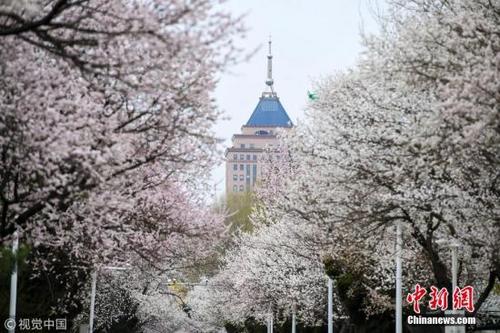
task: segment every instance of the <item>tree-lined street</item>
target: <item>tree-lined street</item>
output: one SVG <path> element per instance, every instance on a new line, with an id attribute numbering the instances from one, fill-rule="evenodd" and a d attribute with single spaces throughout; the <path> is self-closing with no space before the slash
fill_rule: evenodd
<path id="1" fill-rule="evenodd" d="M 67 332 L 350 332 L 444 332 L 444 325 L 420 326 L 409 322 L 425 317 L 448 317 L 446 310 L 457 310 L 456 318 L 473 318 L 476 323 L 445 328 L 463 332 L 483 328 L 500 329 L 500 2 L 488 0 L 388 0 L 377 14 L 378 33 L 362 32 L 362 53 L 349 70 L 324 73 L 303 96 L 307 103 L 304 118 L 275 133 L 258 130 L 256 135 L 272 135 L 280 143 L 266 149 L 255 190 L 212 198 L 210 172 L 221 160 L 223 146 L 213 130 L 224 116 L 213 96 L 221 74 L 250 55 L 240 45 L 248 28 L 244 19 L 228 11 L 224 3 L 208 0 L 0 0 L 0 315 L 6 329 L 12 319 L 18 332 L 37 330 L 39 319 L 44 331 L 54 331 L 64 318 Z M 269 41 L 267 84 L 269 90 L 261 98 L 277 98 L 273 86 L 271 45 Z"/>

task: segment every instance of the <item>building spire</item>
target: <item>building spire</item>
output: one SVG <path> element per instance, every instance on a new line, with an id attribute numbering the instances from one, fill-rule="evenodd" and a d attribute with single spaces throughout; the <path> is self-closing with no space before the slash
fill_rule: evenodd
<path id="1" fill-rule="evenodd" d="M 272 76 L 272 58 L 273 58 L 272 54 L 271 45 L 272 45 L 271 36 L 269 36 L 268 46 L 267 67 L 267 78 L 265 83 L 269 88 L 267 92 L 264 92 L 263 96 L 274 97 L 276 96 L 273 85 L 274 83 Z"/>

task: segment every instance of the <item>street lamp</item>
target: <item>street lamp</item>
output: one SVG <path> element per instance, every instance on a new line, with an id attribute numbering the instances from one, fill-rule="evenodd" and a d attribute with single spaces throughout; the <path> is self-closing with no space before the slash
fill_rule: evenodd
<path id="1" fill-rule="evenodd" d="M 449 295 L 453 295 L 454 292 L 458 285 L 458 261 L 457 256 L 458 248 L 460 247 L 460 243 L 454 239 L 450 240 L 442 239 L 438 239 L 436 243 L 450 248 L 451 251 L 452 265 L 451 269 L 452 273 L 452 289 Z M 464 328 L 460 326 L 450 326 L 445 328 L 445 333 L 452 333 L 465 332 Z M 457 312 L 453 311 L 451 312 L 455 314 Z"/>
<path id="2" fill-rule="evenodd" d="M 10 296 L 9 313 L 9 322 L 8 333 L 15 333 L 15 328 L 17 297 L 17 275 L 18 271 L 17 256 L 19 241 L 18 233 L 16 230 L 13 235 L 12 254 L 14 258 L 14 263 L 11 276 Z"/>
<path id="3" fill-rule="evenodd" d="M 327 319 L 328 325 L 328 333 L 333 333 L 333 281 L 329 276 L 328 278 L 328 321 Z"/>
<path id="4" fill-rule="evenodd" d="M 97 273 L 99 269 L 97 269 L 92 272 L 91 277 L 92 275 L 91 294 L 90 314 L 89 317 L 89 328 L 88 332 L 93 333 L 94 312 L 95 304 L 96 287 L 97 279 Z M 109 266 L 105 266 L 100 269 L 119 271 L 125 271 L 130 269 L 130 267 L 123 267 Z"/>
<path id="5" fill-rule="evenodd" d="M 460 243 L 456 240 L 450 240 L 440 239 L 436 241 L 437 244 L 445 246 L 450 248 L 451 252 L 452 262 L 452 290 L 450 294 L 452 294 L 458 285 L 458 270 L 457 251 L 460 246 Z"/>
<path id="6" fill-rule="evenodd" d="M 395 310 L 396 314 L 395 319 L 395 325 L 396 333 L 402 333 L 402 271 L 401 262 L 402 240 L 402 229 L 401 222 L 397 220 L 396 227 L 396 287 L 395 294 L 396 301 Z"/>
<path id="7" fill-rule="evenodd" d="M 274 320 L 272 310 L 270 310 L 268 314 L 267 323 L 267 333 L 273 333 L 273 325 L 274 327 L 273 318 Z"/>

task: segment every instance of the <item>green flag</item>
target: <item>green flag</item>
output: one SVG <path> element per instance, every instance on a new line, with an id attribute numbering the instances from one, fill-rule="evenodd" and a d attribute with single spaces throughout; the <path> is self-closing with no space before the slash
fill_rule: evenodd
<path id="1" fill-rule="evenodd" d="M 317 94 L 314 92 L 309 91 L 307 92 L 309 100 L 313 101 L 318 99 Z"/>

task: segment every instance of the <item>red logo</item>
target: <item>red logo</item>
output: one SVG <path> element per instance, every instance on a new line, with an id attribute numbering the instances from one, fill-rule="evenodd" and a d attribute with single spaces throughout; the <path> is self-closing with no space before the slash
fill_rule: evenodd
<path id="1" fill-rule="evenodd" d="M 431 310 L 435 310 L 439 308 L 444 311 L 448 309 L 448 299 L 449 293 L 447 289 L 443 288 L 439 291 L 437 287 L 431 285 L 431 291 L 428 296 L 431 296 L 431 300 L 429 302 L 429 307 Z"/>
<path id="2" fill-rule="evenodd" d="M 472 286 L 467 286 L 463 288 L 456 287 L 453 293 L 453 309 L 456 310 L 464 309 L 464 308 L 469 312 L 473 312 L 474 310 L 474 301 L 473 299 L 474 291 Z"/>
<path id="3" fill-rule="evenodd" d="M 452 310 L 458 310 L 464 309 L 470 312 L 474 312 L 474 290 L 472 286 L 466 286 L 463 288 L 456 287 L 453 293 L 453 303 Z M 447 310 L 449 306 L 448 301 L 449 291 L 445 288 L 438 289 L 436 286 L 430 286 L 431 291 L 429 294 L 430 298 L 429 305 L 429 309 L 434 310 L 441 309 L 442 311 Z M 413 311 L 418 314 L 420 313 L 420 301 L 422 301 L 427 292 L 426 288 L 421 287 L 418 283 L 415 286 L 414 292 L 407 294 L 406 299 L 408 303 L 413 305 Z"/>
<path id="4" fill-rule="evenodd" d="M 413 304 L 413 309 L 415 313 L 420 313 L 420 300 L 424 297 L 427 292 L 425 288 L 423 288 L 418 284 L 416 284 L 415 288 L 415 292 L 413 293 L 408 294 L 406 299 L 409 304 Z"/>

